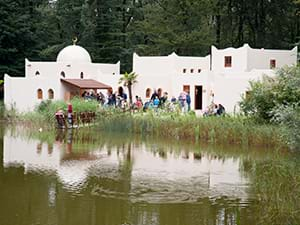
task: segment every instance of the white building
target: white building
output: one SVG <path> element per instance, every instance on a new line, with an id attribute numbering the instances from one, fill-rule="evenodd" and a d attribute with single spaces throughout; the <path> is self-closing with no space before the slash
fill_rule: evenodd
<path id="1" fill-rule="evenodd" d="M 228 112 L 234 112 L 242 95 L 246 93 L 250 80 L 260 79 L 264 74 L 272 76 L 277 68 L 287 65 L 297 64 L 297 47 L 291 50 L 278 50 L 252 49 L 246 43 L 242 48 L 229 48 L 220 50 L 212 46 L 210 55 L 203 57 L 191 57 L 179 56 L 174 53 L 168 56 L 148 57 L 133 55 L 133 72 L 138 74 L 138 82 L 133 87 L 133 96 L 137 95 L 142 97 L 143 101 L 147 101 L 155 89 L 161 94 L 168 91 L 169 99 L 172 95 L 176 97 L 184 90 L 189 91 L 191 96 L 191 109 L 196 110 L 204 110 L 212 101 L 223 104 Z M 80 95 L 84 89 L 106 89 L 110 87 L 117 90 L 120 73 L 120 63 L 114 64 L 102 64 L 92 63 L 89 53 L 80 46 L 73 45 L 65 48 L 59 53 L 56 62 L 31 62 L 25 59 L 25 78 L 15 78 L 5 75 L 5 103 L 7 107 L 14 106 L 20 111 L 30 110 L 39 102 L 49 98 L 66 100 L 75 95 Z"/>
<path id="2" fill-rule="evenodd" d="M 59 100 L 68 100 L 73 96 L 77 95 L 80 96 L 84 90 L 95 89 L 93 90 L 104 89 L 108 89 L 113 86 L 117 86 L 120 72 L 120 62 L 113 64 L 105 64 L 93 63 L 89 54 L 85 49 L 77 45 L 70 45 L 61 50 L 58 55 L 56 62 L 32 62 L 26 59 L 25 60 L 25 77 L 11 77 L 5 73 L 4 79 L 5 85 L 4 101 L 7 108 L 15 107 L 18 111 L 26 111 L 31 110 L 39 103 L 44 100 L 50 99 Z"/>
<path id="3" fill-rule="evenodd" d="M 276 69 L 288 65 L 292 65 L 297 63 L 297 47 L 291 50 L 277 50 L 253 49 L 247 44 L 240 48 L 229 48 L 220 50 L 212 45 L 211 54 L 205 57 L 189 57 L 179 56 L 174 53 L 168 56 L 158 57 L 142 57 L 134 54 L 133 59 L 133 71 L 139 74 L 138 81 L 134 88 L 135 93 L 145 98 L 149 98 L 154 89 L 160 92 L 168 92 L 170 97 L 175 95 L 176 99 L 182 90 L 186 90 L 190 91 L 191 99 L 191 108 L 195 110 L 203 110 L 213 101 L 216 103 L 220 103 L 225 106 L 227 112 L 234 112 L 237 108 L 238 103 L 241 99 L 241 95 L 245 94 L 249 85 L 249 80 L 256 80 L 260 78 L 265 74 L 271 76 L 275 74 Z"/>

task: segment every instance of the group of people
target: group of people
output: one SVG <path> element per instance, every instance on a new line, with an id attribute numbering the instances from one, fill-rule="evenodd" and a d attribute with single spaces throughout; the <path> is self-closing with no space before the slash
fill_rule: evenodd
<path id="1" fill-rule="evenodd" d="M 161 97 L 155 89 L 153 93 L 150 98 L 148 102 L 147 100 L 143 106 L 143 110 L 146 111 L 148 109 L 155 109 L 153 110 L 157 111 L 159 107 L 160 108 L 164 107 L 165 104 L 168 98 L 168 93 L 166 92 L 165 91 Z"/>
<path id="2" fill-rule="evenodd" d="M 212 103 L 212 104 L 208 106 L 206 110 L 204 111 L 203 116 L 212 116 L 212 115 L 216 116 L 220 116 L 225 114 L 225 108 L 222 104 L 218 104 Z"/>
<path id="3" fill-rule="evenodd" d="M 181 92 L 178 98 L 178 99 L 182 113 L 189 112 L 191 109 L 191 98 L 189 92 L 190 91 L 185 91 Z"/>
<path id="4" fill-rule="evenodd" d="M 127 99 L 127 95 L 124 91 L 120 86 L 116 92 L 112 92 L 112 90 L 108 90 L 106 96 L 101 92 L 97 93 L 91 92 L 83 92 L 82 97 L 87 100 L 92 99 L 97 100 L 101 105 L 106 106 L 111 106 L 120 108 L 124 110 L 130 109 L 131 110 L 137 111 L 141 110 L 145 111 L 149 109 L 154 109 L 152 110 L 158 111 L 159 108 L 163 108 L 167 105 L 170 111 L 175 111 L 177 106 L 178 105 L 182 113 L 190 112 L 191 108 L 191 97 L 189 91 L 185 90 L 180 93 L 177 99 L 174 95 L 168 102 L 168 93 L 164 91 L 163 96 L 154 89 L 154 91 L 149 99 L 143 103 L 142 98 L 136 95 L 133 105 L 129 105 Z M 225 114 L 225 107 L 221 104 L 217 104 L 213 103 L 207 107 L 203 114 L 204 116 L 217 115 L 221 115 Z"/>

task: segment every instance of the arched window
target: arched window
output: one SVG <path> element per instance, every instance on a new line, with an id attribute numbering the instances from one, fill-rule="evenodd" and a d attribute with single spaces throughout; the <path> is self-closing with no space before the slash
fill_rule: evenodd
<path id="1" fill-rule="evenodd" d="M 146 91 L 146 98 L 150 98 L 151 93 L 151 89 L 149 88 L 147 88 Z"/>
<path id="2" fill-rule="evenodd" d="M 162 89 L 160 87 L 157 92 L 157 93 L 159 97 L 159 99 L 162 95 Z"/>
<path id="3" fill-rule="evenodd" d="M 48 92 L 48 99 L 53 99 L 54 97 L 54 91 L 51 89 L 49 89 Z"/>
<path id="4" fill-rule="evenodd" d="M 35 75 L 37 76 L 40 75 L 39 71 L 36 71 Z"/>
<path id="5" fill-rule="evenodd" d="M 38 89 L 37 92 L 37 98 L 39 99 L 43 99 L 43 93 L 42 89 Z"/>
<path id="6" fill-rule="evenodd" d="M 190 73 L 194 73 L 194 69 L 190 69 Z"/>
<path id="7" fill-rule="evenodd" d="M 63 77 L 65 77 L 65 72 L 63 70 L 61 73 L 62 78 Z"/>
<path id="8" fill-rule="evenodd" d="M 84 77 L 84 75 L 82 71 L 80 74 L 80 78 L 83 79 Z"/>

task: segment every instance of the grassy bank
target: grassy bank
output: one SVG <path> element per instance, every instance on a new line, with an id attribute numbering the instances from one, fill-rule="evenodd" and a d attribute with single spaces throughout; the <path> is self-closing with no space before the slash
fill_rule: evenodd
<path id="1" fill-rule="evenodd" d="M 78 113 L 88 111 L 96 112 L 97 118 L 94 126 L 104 131 L 123 132 L 127 134 L 141 134 L 144 136 L 150 136 L 166 138 L 171 138 L 177 141 L 182 140 L 193 142 L 202 142 L 218 144 L 230 144 L 246 146 L 269 147 L 286 148 L 281 135 L 280 127 L 269 124 L 258 124 L 244 117 L 231 116 L 219 117 L 212 116 L 210 117 L 197 117 L 192 113 L 183 115 L 178 112 L 170 112 L 160 111 L 156 113 L 152 111 L 131 113 L 131 112 L 124 112 L 119 109 L 104 107 L 99 107 L 97 102 L 91 101 L 84 101 L 80 99 L 72 99 L 73 111 Z M 19 114 L 15 112 L 6 112 L 11 122 L 23 123 L 30 127 L 36 128 L 42 127 L 45 129 L 54 129 L 56 122 L 54 115 L 57 109 L 62 109 L 66 112 L 67 106 L 63 101 L 56 101 L 54 102 L 44 102 L 37 107 L 35 111 Z"/>
<path id="2" fill-rule="evenodd" d="M 56 124 L 55 112 L 60 109 L 67 113 L 67 103 L 64 101 L 51 101 L 43 101 L 36 107 L 34 111 L 25 112 L 19 113 L 13 109 L 4 112 L 4 118 L 9 121 L 13 123 L 22 123 L 27 125 L 25 126 L 36 127 L 40 127 L 48 129 L 54 129 Z M 70 102 L 73 107 L 73 112 L 79 113 L 82 112 L 96 112 L 98 109 L 98 101 L 85 101 L 79 98 L 73 98 Z"/>
<path id="3" fill-rule="evenodd" d="M 188 140 L 194 142 L 204 142 L 220 144 L 232 144 L 248 146 L 279 147 L 284 147 L 283 141 L 280 137 L 280 129 L 274 125 L 256 124 L 244 117 L 197 117 L 191 114 L 183 115 L 173 113 L 169 113 L 157 115 L 154 113 L 139 114 L 121 113 L 112 113 L 108 111 L 103 111 L 98 114 L 97 124 L 102 130 L 109 131 L 114 131 L 130 133 L 138 133 L 144 135 L 165 137 L 172 138 L 175 140 Z"/>

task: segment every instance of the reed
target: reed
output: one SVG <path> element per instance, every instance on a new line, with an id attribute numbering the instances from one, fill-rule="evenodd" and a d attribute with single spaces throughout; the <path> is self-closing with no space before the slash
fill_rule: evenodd
<path id="1" fill-rule="evenodd" d="M 221 117 L 197 117 L 193 115 L 182 115 L 175 113 L 168 113 L 158 115 L 154 113 L 140 113 L 136 114 L 124 113 L 114 113 L 110 114 L 98 114 L 97 124 L 102 130 L 109 131 L 118 131 L 130 133 L 136 133 L 153 136 L 168 137 L 178 140 L 188 140 L 194 142 L 205 142 L 217 144 L 236 144 L 246 146 L 278 147 L 283 148 L 284 146 L 282 139 L 280 137 L 280 130 L 278 127 L 268 124 L 257 124 L 244 117 L 233 117 L 229 116 Z"/>
<path id="2" fill-rule="evenodd" d="M 300 172 L 299 165 L 300 161 L 296 157 L 285 159 L 279 156 L 277 160 L 265 161 L 256 163 L 255 167 L 250 170 L 250 176 L 252 180 L 251 184 L 253 189 L 258 196 L 257 200 L 256 209 L 257 213 L 253 214 L 257 217 L 258 224 L 299 224 L 300 218 L 300 207 L 299 203 L 300 195 Z"/>
<path id="3" fill-rule="evenodd" d="M 269 124 L 259 124 L 246 117 L 241 116 L 201 117 L 196 117 L 194 113 L 182 114 L 178 112 L 171 112 L 161 110 L 157 112 L 153 111 L 132 113 L 131 111 L 124 111 L 118 108 L 106 107 L 100 107 L 96 101 L 85 101 L 81 99 L 74 98 L 71 102 L 73 106 L 73 111 L 79 112 L 90 111 L 96 112 L 96 121 L 95 125 L 105 132 L 121 132 L 135 134 L 142 134 L 143 136 L 166 137 L 176 140 L 186 140 L 194 143 L 199 142 L 203 142 L 215 144 L 232 144 L 244 146 L 253 146 L 285 148 L 285 143 L 280 134 L 280 127 Z M 67 104 L 62 101 L 55 101 L 51 102 L 45 102 L 38 106 L 35 111 L 17 115 L 16 117 L 18 121 L 26 124 L 26 126 L 33 127 L 54 128 L 56 123 L 55 116 L 55 112 L 59 109 L 67 110 Z"/>

